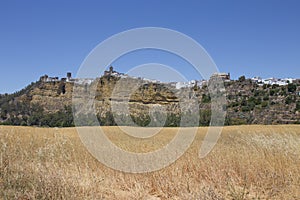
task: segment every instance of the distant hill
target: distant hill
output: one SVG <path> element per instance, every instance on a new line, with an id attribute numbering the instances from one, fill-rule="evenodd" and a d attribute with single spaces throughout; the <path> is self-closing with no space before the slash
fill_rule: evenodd
<path id="1" fill-rule="evenodd" d="M 300 86 L 299 82 L 290 83 L 284 86 L 275 85 L 259 85 L 255 83 L 250 79 L 234 80 L 224 82 L 226 90 L 227 102 L 227 113 L 225 125 L 256 124 L 300 124 Z M 72 111 L 72 97 L 74 82 L 64 80 L 40 81 L 32 83 L 22 90 L 13 94 L 0 95 L 0 124 L 17 125 L 60 127 L 74 126 Z M 207 85 L 204 85 L 178 89 L 172 84 L 158 83 L 135 79 L 134 81 L 140 81 L 141 86 L 129 97 L 130 101 L 130 116 L 138 125 L 145 126 L 149 124 L 150 120 L 148 113 L 149 109 L 155 107 L 155 105 L 164 105 L 166 109 L 167 119 L 165 126 L 179 126 L 181 113 L 179 104 L 179 100 L 176 95 L 183 92 L 194 97 L 198 100 L 200 112 L 196 113 L 191 109 L 191 116 L 196 115 L 200 116 L 199 121 L 199 126 L 208 126 L 210 122 L 211 110 L 211 99 L 209 94 Z M 108 74 L 95 80 L 93 84 L 97 84 L 97 90 L 95 98 L 95 106 L 98 118 L 101 125 L 116 125 L 113 116 L 111 105 L 112 101 L 122 101 L 118 97 L 112 98 L 112 91 L 121 77 Z M 87 115 L 82 121 L 82 125 L 97 125 L 90 121 Z M 87 84 L 82 84 L 82 92 L 87 92 Z M 119 115 L 125 114 L 123 113 L 116 113 Z M 125 122 L 121 125 L 127 125 Z"/>

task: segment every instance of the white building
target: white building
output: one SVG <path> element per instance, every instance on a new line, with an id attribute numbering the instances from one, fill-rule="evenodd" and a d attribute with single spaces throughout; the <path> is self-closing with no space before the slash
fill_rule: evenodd
<path id="1" fill-rule="evenodd" d="M 190 88 L 196 86 L 194 85 L 199 85 L 199 82 L 196 80 L 192 80 L 188 82 L 177 82 L 175 88 L 176 86 L 176 89 L 186 88 Z"/>
<path id="2" fill-rule="evenodd" d="M 254 77 L 250 79 L 253 81 L 253 82 L 258 84 L 262 86 L 262 85 L 266 84 L 267 85 L 273 85 L 278 84 L 276 85 L 283 86 L 288 85 L 288 84 L 293 82 L 296 79 L 288 78 L 281 79 L 275 78 L 271 78 L 263 79 L 259 77 Z"/>

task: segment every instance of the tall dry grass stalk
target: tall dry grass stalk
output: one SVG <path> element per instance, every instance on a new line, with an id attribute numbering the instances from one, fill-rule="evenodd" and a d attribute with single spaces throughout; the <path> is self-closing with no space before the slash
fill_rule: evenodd
<path id="1" fill-rule="evenodd" d="M 0 126 L 0 194 L 2 199 L 300 199 L 300 126 L 251 126 L 225 127 L 217 144 L 211 153 L 203 159 L 198 159 L 198 151 L 207 129 L 208 128 L 200 128 L 193 143 L 187 152 L 173 164 L 159 171 L 142 174 L 132 174 L 120 172 L 106 167 L 90 155 L 82 144 L 74 128 L 57 129 L 53 128 L 8 127 Z M 152 138 L 146 139 L 133 139 L 123 133 L 116 127 L 104 127 L 107 136 L 117 145 L 129 151 L 142 152 L 152 151 L 159 148 L 168 143 L 176 133 L 176 129 L 167 128 Z"/>

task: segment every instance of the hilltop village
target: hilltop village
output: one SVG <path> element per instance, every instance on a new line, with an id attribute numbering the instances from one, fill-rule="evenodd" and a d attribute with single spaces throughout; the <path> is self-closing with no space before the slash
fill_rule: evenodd
<path id="1" fill-rule="evenodd" d="M 289 84 L 290 83 L 294 83 L 299 82 L 299 80 L 291 78 L 273 78 L 275 77 L 264 79 L 260 77 L 252 77 L 254 78 L 250 78 L 250 80 L 260 86 L 267 85 L 274 85 L 285 86 Z M 75 82 L 81 84 L 91 84 L 91 83 L 94 79 L 90 78 L 80 79 L 76 78 L 72 78 L 72 73 L 68 72 L 66 77 L 59 79 L 59 77 L 50 77 L 47 75 L 41 76 L 40 79 L 41 82 Z M 108 70 L 104 71 L 103 77 L 104 76 L 112 76 L 122 78 L 127 78 L 129 77 L 133 79 L 137 79 L 142 80 L 149 83 L 163 83 L 162 81 L 156 80 L 139 77 L 130 76 L 126 74 L 115 71 L 111 65 Z M 203 87 L 201 86 L 207 85 L 208 81 L 209 80 L 190 80 L 192 81 L 184 82 L 175 82 L 165 83 L 175 87 L 176 89 L 187 88 L 192 88 L 196 86 Z M 231 80 L 230 73 L 216 73 L 212 74 L 211 78 L 218 77 L 220 78 L 225 82 L 235 81 Z M 246 79 L 243 76 L 239 78 Z"/>

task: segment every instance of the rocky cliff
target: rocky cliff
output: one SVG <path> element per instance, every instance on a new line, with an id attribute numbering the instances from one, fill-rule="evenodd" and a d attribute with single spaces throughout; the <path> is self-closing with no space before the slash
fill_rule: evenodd
<path id="1" fill-rule="evenodd" d="M 141 125 L 146 125 L 150 123 L 149 112 L 162 110 L 168 117 L 166 122 L 168 126 L 179 126 L 182 111 L 189 112 L 191 116 L 199 115 L 199 125 L 209 125 L 211 110 L 211 98 L 207 86 L 177 89 L 171 84 L 154 83 L 128 77 L 122 80 L 118 77 L 110 76 L 104 76 L 95 80 L 91 85 L 87 84 L 76 85 L 76 93 L 73 92 L 74 88 L 74 83 L 65 81 L 47 82 L 39 81 L 28 86 L 24 89 L 14 94 L 0 96 L 0 122 L 5 124 L 24 125 L 34 125 L 67 126 L 72 125 L 72 114 L 71 110 L 72 100 L 72 94 L 76 99 L 89 94 L 91 86 L 95 88 L 95 93 L 93 97 L 93 101 L 97 116 L 102 125 L 116 125 L 112 115 L 114 111 L 119 115 L 129 115 L 136 122 Z M 225 125 L 244 124 L 273 124 L 300 123 L 300 83 L 292 83 L 286 86 L 270 85 L 259 86 L 248 79 L 241 81 L 230 81 L 224 83 L 227 100 L 226 107 L 227 114 Z M 197 109 L 184 108 L 190 104 L 191 99 L 197 103 Z M 58 123 L 68 117 L 68 123 L 62 124 Z M 53 122 L 55 118 L 58 122 Z M 64 119 L 60 119 L 62 115 Z"/>

